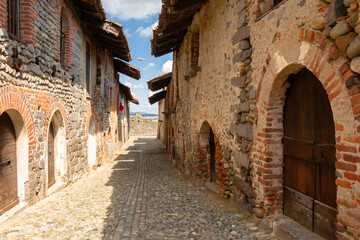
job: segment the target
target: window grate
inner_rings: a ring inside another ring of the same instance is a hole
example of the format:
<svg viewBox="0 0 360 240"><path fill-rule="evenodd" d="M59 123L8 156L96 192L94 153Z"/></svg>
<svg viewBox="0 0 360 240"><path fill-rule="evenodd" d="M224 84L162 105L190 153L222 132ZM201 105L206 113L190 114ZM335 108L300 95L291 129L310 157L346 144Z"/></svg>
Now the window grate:
<svg viewBox="0 0 360 240"><path fill-rule="evenodd" d="M65 46L66 34L64 33L63 24L63 18L61 15L60 26L60 62L63 67L65 64Z"/></svg>
<svg viewBox="0 0 360 240"><path fill-rule="evenodd" d="M19 12L18 5L18 1L16 0L7 0L8 12L8 32L18 37L19 35L19 17L18 10Z"/></svg>

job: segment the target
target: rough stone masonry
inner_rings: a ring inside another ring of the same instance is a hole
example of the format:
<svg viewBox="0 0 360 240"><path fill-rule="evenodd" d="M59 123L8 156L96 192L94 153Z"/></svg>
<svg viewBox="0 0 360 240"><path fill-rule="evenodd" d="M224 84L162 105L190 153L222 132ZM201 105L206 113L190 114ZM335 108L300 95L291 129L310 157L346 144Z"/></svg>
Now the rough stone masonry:
<svg viewBox="0 0 360 240"><path fill-rule="evenodd" d="M107 20L101 1L81 1L43 0L36 1L24 0L22 1L1 1L0 8L0 114L9 115L16 133L16 143L17 153L14 160L17 165L16 177L19 205L33 204L46 196L57 188L62 187L77 180L83 175L114 156L129 135L118 131L120 125L126 125L123 131L128 131L128 99L119 89L118 71L114 66L114 56L129 62L131 58L126 38L121 25ZM54 154L55 178L56 184L49 189L50 155ZM54 152L49 153L49 129L54 129ZM7 3L14 2L19 8L18 12L10 12ZM119 48L111 48L102 42L104 37ZM118 109L121 101L126 106L121 117ZM7 14L16 14L9 18L17 20L11 26ZM0 199L6 201L6 191ZM102 32L102 37L97 36L97 32ZM85 20L93 24L84 25ZM90 11L83 11L84 7Z"/></svg>
<svg viewBox="0 0 360 240"><path fill-rule="evenodd" d="M157 131L158 123L156 119L142 117L141 112L136 112L135 115L130 116L130 136L155 136L157 135Z"/></svg>

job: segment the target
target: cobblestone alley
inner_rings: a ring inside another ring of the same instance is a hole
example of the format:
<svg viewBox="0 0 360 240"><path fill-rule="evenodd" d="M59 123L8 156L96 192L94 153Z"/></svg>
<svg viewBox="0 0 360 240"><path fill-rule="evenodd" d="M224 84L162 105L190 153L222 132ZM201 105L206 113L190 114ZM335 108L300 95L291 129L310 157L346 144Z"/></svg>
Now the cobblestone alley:
<svg viewBox="0 0 360 240"><path fill-rule="evenodd" d="M203 187L190 182L169 160L161 143L153 138L131 138L119 157L59 192L28 208L2 224L0 228L0 239L274 239L271 235L258 226L258 222L248 215L242 213L236 208L225 200L211 193Z"/></svg>

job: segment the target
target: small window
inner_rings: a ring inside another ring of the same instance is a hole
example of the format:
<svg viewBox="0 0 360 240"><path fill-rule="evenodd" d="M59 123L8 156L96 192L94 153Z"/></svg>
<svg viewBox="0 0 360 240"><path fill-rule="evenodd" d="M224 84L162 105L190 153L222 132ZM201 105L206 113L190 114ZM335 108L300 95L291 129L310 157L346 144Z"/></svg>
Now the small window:
<svg viewBox="0 0 360 240"><path fill-rule="evenodd" d="M19 37L19 1L17 0L7 0L8 12L8 32L12 34L17 37Z"/></svg>
<svg viewBox="0 0 360 240"><path fill-rule="evenodd" d="M199 30L192 32L191 37L191 58L190 67L193 68L198 66L199 50Z"/></svg>
<svg viewBox="0 0 360 240"><path fill-rule="evenodd" d="M101 85L102 71L102 65L101 52L97 52L96 65L97 63L96 74L96 85Z"/></svg>
<svg viewBox="0 0 360 240"><path fill-rule="evenodd" d="M86 89L89 94L90 94L90 45L87 41L86 46Z"/></svg>
<svg viewBox="0 0 360 240"><path fill-rule="evenodd" d="M260 2L259 3L257 6L255 11L257 12L256 17L256 21L260 21L263 17L270 13L273 9L285 2L287 0L264 0ZM341 1L343 0L339 0Z"/></svg>
<svg viewBox="0 0 360 240"><path fill-rule="evenodd" d="M105 50L105 73L107 76L108 72L108 52L109 51Z"/></svg>
<svg viewBox="0 0 360 240"><path fill-rule="evenodd" d="M283 0L274 0L274 7L280 4Z"/></svg>
<svg viewBox="0 0 360 240"><path fill-rule="evenodd" d="M111 106L113 106L113 100L112 91L112 87L110 87L109 100L110 107Z"/></svg>
<svg viewBox="0 0 360 240"><path fill-rule="evenodd" d="M66 35L64 29L64 16L62 12L60 22L60 62L63 67L65 64L65 45Z"/></svg>

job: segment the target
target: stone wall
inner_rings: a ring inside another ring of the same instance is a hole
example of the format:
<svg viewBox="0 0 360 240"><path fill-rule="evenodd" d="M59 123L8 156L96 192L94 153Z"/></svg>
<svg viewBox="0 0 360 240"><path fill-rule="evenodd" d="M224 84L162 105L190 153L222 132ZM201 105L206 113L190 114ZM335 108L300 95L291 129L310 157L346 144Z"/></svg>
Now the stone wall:
<svg viewBox="0 0 360 240"><path fill-rule="evenodd" d="M84 28L67 4L60 0L54 1L43 0L30 2L34 5L34 34L29 35L21 34L19 39L8 34L5 23L0 30L0 114L6 112L13 116L14 128L23 128L25 136L21 148L25 152L18 156L18 162L24 163L21 167L26 174L18 185L23 189L21 201L32 204L47 196L51 190L47 187L48 142L47 138L50 124L55 126L56 182L64 186L75 181L92 168L96 167L112 157L118 151L128 135L119 139L117 130L120 120L118 106L120 100L124 101L128 114L128 106L125 97L109 99L109 87L114 88L113 96L119 95L119 86L114 75L113 56L98 43L88 35L88 30ZM65 11L70 25L68 47L64 66L60 65L59 40L60 28L59 20L62 7ZM96 162L92 167L88 161L88 152L89 126L92 118L95 122ZM86 42L90 42L91 56L90 92L86 92L85 70ZM6 16L7 12L6 5L0 5L0 12ZM99 55L103 64L98 64ZM128 126L129 122L125 121L124 125ZM25 3L29 1L20 1Z"/></svg>
<svg viewBox="0 0 360 240"><path fill-rule="evenodd" d="M283 196L283 162L284 158L282 140L284 132L283 123L283 108L285 101L285 93L290 84L286 80L290 74L295 74L303 68L310 70L319 80L326 91L332 108L336 134L336 158L337 212L337 230L336 237L340 239L355 239L360 237L359 232L360 220L354 213L360 213L359 182L359 161L349 160L359 156L359 136L360 138L358 111L359 97L359 85L356 64L359 48L357 44L358 38L354 32L357 28L358 1L287 1L268 12L261 13L256 4L250 5L248 9L251 41L253 47L252 62L252 75L252 83L257 90L256 120L254 126L254 141L250 160L253 166L251 173L254 184L253 189L257 196L255 205L268 215L274 215L282 212Z"/></svg>
<svg viewBox="0 0 360 240"><path fill-rule="evenodd" d="M138 111L135 115L131 116L130 117L130 136L157 136L158 120L156 120L149 118L142 117L140 112L139 114Z"/></svg>
<svg viewBox="0 0 360 240"><path fill-rule="evenodd" d="M360 187L359 182L360 127L359 116L360 92L358 63L360 54L358 31L358 1L344 1L340 0L326 1L286 0L274 7L274 0L231 0L227 1L211 0L195 15L181 46L174 54L173 74L165 101L165 109L169 114L165 120L165 132L167 147L180 168L186 173L198 179L209 182L210 160L208 133L210 127L215 134L216 183L223 195L245 205L258 217L272 217L283 213L284 163L283 138L284 134L283 121L283 112L286 91L289 86L288 77L306 67L317 77L326 91L331 105L335 126L336 147L337 223L336 237L340 239L359 239Z"/></svg>
<svg viewBox="0 0 360 240"><path fill-rule="evenodd" d="M238 56L235 47L230 44L237 28L237 13L238 9L234 7L234 1L228 1L215 0L207 3L195 17L183 42L180 49L174 56L173 76L169 89L169 93L166 99L166 109L174 109L176 113L170 115L167 119L168 147L180 168L193 177L205 181L209 181L209 136L210 128L203 126L209 126L214 131L216 150L215 156L216 162L216 181L220 190L227 199L233 196L233 177L237 164L234 160L233 154L234 142L242 140L231 136L230 129L233 118L234 106L238 104L241 90L238 86L232 84L242 80L240 73L244 72L244 64L240 64L238 59L246 56ZM243 111L248 112L250 107L248 101ZM199 44L193 42L199 32ZM197 67L194 64L197 51L198 55ZM205 133L201 130L206 128Z"/></svg>

